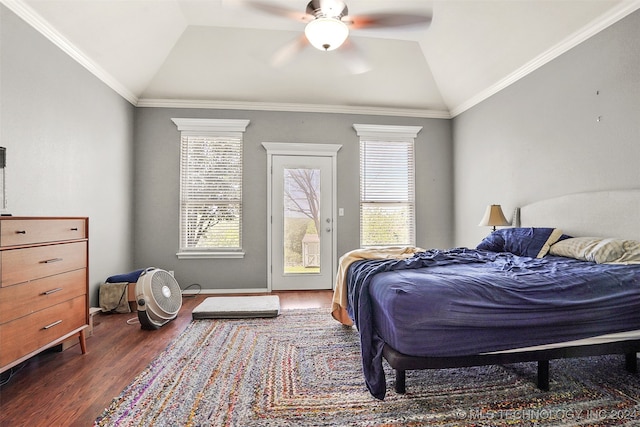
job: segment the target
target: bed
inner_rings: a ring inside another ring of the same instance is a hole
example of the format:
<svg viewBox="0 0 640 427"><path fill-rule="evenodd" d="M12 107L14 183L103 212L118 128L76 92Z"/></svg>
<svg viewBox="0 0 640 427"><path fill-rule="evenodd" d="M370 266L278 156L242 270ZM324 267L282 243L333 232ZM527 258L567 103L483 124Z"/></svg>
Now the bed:
<svg viewBox="0 0 640 427"><path fill-rule="evenodd" d="M525 206L514 211L514 226L493 232L475 248L457 248L446 250L411 248L387 248L379 254L373 250L355 251L342 258L334 294L333 317L345 324L355 323L360 335L363 368L366 386L374 397L384 400L386 389L383 359L395 370L395 391L405 393L406 370L447 368L532 361L538 362L538 388L549 389L549 361L553 359L608 354L622 354L628 371L637 372L637 353L640 347L640 190L623 190L570 195ZM620 213L614 222L607 217L608 212Z"/></svg>

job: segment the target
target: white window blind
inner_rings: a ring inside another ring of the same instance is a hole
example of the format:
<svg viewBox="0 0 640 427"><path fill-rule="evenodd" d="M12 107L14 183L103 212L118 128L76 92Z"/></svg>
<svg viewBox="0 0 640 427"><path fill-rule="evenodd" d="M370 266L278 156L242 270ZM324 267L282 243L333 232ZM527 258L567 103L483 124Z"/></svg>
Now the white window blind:
<svg viewBox="0 0 640 427"><path fill-rule="evenodd" d="M183 130L181 137L180 190L180 244L178 256L182 258L207 256L212 254L232 256L242 252L242 210L243 140L241 132L229 131L229 129L204 128ZM205 121L210 124L221 125L217 120ZM195 119L181 119L190 120L192 125ZM222 121L227 125L232 121Z"/></svg>
<svg viewBox="0 0 640 427"><path fill-rule="evenodd" d="M368 125L365 130L357 127L360 137L360 243L362 247L393 245L415 245L415 167L413 138L398 134L398 127L391 127L394 133L386 132L390 128ZM354 125L362 127L366 125ZM409 130L414 131L413 127Z"/></svg>

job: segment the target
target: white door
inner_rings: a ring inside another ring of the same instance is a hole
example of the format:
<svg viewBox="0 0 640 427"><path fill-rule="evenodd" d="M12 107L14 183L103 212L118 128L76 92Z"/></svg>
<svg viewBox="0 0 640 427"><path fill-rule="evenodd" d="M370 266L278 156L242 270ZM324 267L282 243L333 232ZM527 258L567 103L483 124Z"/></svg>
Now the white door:
<svg viewBox="0 0 640 427"><path fill-rule="evenodd" d="M271 290L295 290L332 289L334 275L333 258L334 209L333 204L333 159L327 156L276 155L272 156L271 194Z"/></svg>

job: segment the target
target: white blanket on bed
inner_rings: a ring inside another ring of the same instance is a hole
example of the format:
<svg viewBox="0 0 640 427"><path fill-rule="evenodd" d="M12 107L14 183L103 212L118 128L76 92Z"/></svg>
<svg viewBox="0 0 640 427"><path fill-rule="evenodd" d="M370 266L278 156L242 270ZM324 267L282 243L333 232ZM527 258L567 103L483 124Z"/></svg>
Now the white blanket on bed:
<svg viewBox="0 0 640 427"><path fill-rule="evenodd" d="M339 263L333 297L331 315L338 321L345 325L349 326L353 325L353 322L346 311L348 294L346 287L346 276L349 265L355 261L369 259L402 259L411 257L415 253L424 251L424 249L412 246L394 247L384 247L361 249L357 249L346 253L340 258Z"/></svg>

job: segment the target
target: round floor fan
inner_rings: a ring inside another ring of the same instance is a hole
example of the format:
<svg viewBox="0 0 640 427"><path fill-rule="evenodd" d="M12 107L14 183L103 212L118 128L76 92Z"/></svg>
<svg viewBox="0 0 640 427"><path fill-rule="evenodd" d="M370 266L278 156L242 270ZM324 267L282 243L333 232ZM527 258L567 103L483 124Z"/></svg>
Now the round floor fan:
<svg viewBox="0 0 640 427"><path fill-rule="evenodd" d="M136 297L138 316L142 329L152 330L157 329L172 320L176 318L182 304L182 298L181 289L174 277L167 271L155 268L147 268L140 276L136 284Z"/></svg>

